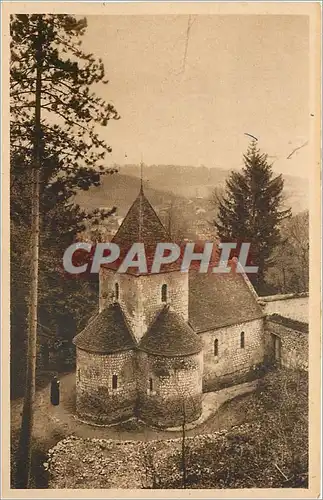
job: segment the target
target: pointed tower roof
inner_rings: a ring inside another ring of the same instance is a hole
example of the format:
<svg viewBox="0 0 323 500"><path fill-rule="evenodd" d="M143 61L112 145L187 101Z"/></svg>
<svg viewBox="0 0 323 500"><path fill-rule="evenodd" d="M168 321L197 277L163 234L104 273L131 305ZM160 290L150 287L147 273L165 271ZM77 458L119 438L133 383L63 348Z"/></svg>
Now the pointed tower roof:
<svg viewBox="0 0 323 500"><path fill-rule="evenodd" d="M142 183L141 186L140 191L136 199L130 208L126 216L114 237L113 236L112 242L118 244L121 249L129 249L133 243L144 243L146 248L155 247L157 243L169 241L169 235L161 222L152 206L149 202L144 193Z"/></svg>

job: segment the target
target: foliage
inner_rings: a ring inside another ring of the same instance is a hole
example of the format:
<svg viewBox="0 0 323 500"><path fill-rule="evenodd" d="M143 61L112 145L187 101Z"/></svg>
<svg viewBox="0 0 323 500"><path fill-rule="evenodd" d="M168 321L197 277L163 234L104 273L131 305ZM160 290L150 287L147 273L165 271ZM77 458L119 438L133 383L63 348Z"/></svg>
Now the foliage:
<svg viewBox="0 0 323 500"><path fill-rule="evenodd" d="M281 229L281 241L272 254L272 265L268 270L266 274L266 281L275 288L276 293L299 293L308 291L309 283L309 213L306 211L295 215L289 219L283 222Z"/></svg>
<svg viewBox="0 0 323 500"><path fill-rule="evenodd" d="M194 439L187 454L187 482L189 488L240 488L307 487L308 469L308 386L307 373L288 370L279 370L267 374L260 382L257 390L252 399L248 398L248 405L246 409L246 425L231 429L228 433L219 435L217 439L200 443ZM162 473L162 487L167 488L181 487L178 471L181 466L181 453L174 453ZM174 469L177 473L173 474Z"/></svg>
<svg viewBox="0 0 323 500"><path fill-rule="evenodd" d="M102 88L106 83L103 62L82 50L81 39L86 29L86 20L67 15L36 15L14 15L11 20L10 108L11 114L10 128L11 132L11 280L12 356L18 360L22 356L26 333L27 300L29 288L29 279L31 216L31 173L34 159L35 125L36 51L40 46L41 56L41 166L40 212L41 218L40 241L39 298L39 325L45 325L53 334L71 339L91 314L96 296L96 280L88 282L66 278L62 272L62 259L64 251L84 228L84 221L90 217L106 217L110 212L87 214L73 203L74 197L81 190L87 190L92 186L99 186L101 176L114 171L104 168L105 155L112 150L99 135L99 128L106 126L109 120L119 118L115 108L93 92L92 87Z"/></svg>
<svg viewBox="0 0 323 500"><path fill-rule="evenodd" d="M268 373L262 380L256 392L248 396L243 409L246 415L244 424L220 432L185 438L186 487L207 489L242 488L308 488L308 384L307 373L282 369ZM125 441L94 439L83 440L74 436L66 439L49 452L50 472L50 486L56 488L63 487L67 480L70 487L88 488L90 481L93 488L121 487L121 483L130 488L138 487L168 489L183 488L183 455L182 451L183 438L162 439L163 435L160 439L149 441L133 440ZM137 485L139 474L142 478L142 484ZM134 455L140 457L139 461L133 459Z"/></svg>
<svg viewBox="0 0 323 500"><path fill-rule="evenodd" d="M88 189L90 184L99 183L99 176L94 166L104 172L103 161L106 153L112 150L99 136L96 130L97 124L105 127L111 118L119 118L115 108L90 90L92 84L106 83L103 62L82 50L80 37L86 32L86 19L78 20L72 16L64 15L17 15L11 21L11 66L10 70L11 82L11 111L12 115L11 134L11 147L20 154L24 152L29 155L32 142L36 64L35 56L37 44L41 43L42 77L42 127L44 155L49 152L49 159L55 160L51 169L43 169L42 175L50 190L62 196L73 187ZM50 183L53 168L58 177Z"/></svg>
<svg viewBox="0 0 323 500"><path fill-rule="evenodd" d="M259 266L259 270L257 274L257 282L258 290L263 284L265 271L268 266L271 253L280 241L279 227L282 221L291 214L290 209L285 210L281 209L283 198L283 190L284 182L281 175L274 177L271 165L267 162L267 155L260 152L254 140L244 156L244 166L241 172L232 172L226 183L225 193L219 203L217 218L214 222L222 241L231 241L239 243L246 242L251 243L252 260L254 265Z"/></svg>

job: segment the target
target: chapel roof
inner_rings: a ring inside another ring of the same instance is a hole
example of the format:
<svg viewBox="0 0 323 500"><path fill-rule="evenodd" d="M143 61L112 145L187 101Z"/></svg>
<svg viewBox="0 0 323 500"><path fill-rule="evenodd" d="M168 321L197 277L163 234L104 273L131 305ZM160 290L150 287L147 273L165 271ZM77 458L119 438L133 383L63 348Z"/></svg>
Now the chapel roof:
<svg viewBox="0 0 323 500"><path fill-rule="evenodd" d="M155 320L141 340L139 348L144 351L153 354L172 357L192 355L202 351L202 342L189 325L174 311L166 305L157 316Z"/></svg>
<svg viewBox="0 0 323 500"><path fill-rule="evenodd" d="M189 274L189 322L193 329L197 333L246 322L264 317L262 309L258 303L255 295L251 290L246 281L245 277L240 273L235 272L225 273L200 273L192 270Z"/></svg>
<svg viewBox="0 0 323 500"><path fill-rule="evenodd" d="M155 247L157 243L170 241L168 234L155 211L143 192L143 188L141 187L139 194L131 206L127 214L117 232L111 242L118 244L121 249L129 249L133 243L144 243L146 248Z"/></svg>
<svg viewBox="0 0 323 500"><path fill-rule="evenodd" d="M118 303L110 304L110 305L101 312L92 317L84 330L74 337L73 342L77 347L86 351L107 354L132 349L135 347L136 343L128 326L120 306Z"/></svg>

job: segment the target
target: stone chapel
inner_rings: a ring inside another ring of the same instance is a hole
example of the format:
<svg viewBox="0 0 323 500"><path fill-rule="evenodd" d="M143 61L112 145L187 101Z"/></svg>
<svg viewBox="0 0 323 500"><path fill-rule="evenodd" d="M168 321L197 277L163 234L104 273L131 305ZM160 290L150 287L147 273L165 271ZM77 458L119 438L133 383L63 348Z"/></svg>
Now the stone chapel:
<svg viewBox="0 0 323 500"><path fill-rule="evenodd" d="M76 349L76 410L79 418L92 423L106 425L134 417L153 425L164 427L172 427L197 420L201 413L203 392L217 389L225 383L234 383L264 359L264 313L258 302L258 297L246 275L237 273L222 274L200 273L196 271L182 272L176 264L161 267L160 274L142 274L135 269L122 274L112 265L101 266L100 274L99 310L90 320L86 328L73 339ZM129 249L133 242L144 242L146 251L154 248L158 242L170 241L168 234L148 200L141 186L140 191L113 239L123 249Z"/></svg>

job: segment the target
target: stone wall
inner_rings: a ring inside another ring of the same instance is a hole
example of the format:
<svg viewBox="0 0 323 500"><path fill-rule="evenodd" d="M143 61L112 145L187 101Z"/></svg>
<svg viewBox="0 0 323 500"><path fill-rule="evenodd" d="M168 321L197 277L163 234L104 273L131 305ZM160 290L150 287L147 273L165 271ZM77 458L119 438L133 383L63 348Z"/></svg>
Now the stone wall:
<svg viewBox="0 0 323 500"><path fill-rule="evenodd" d="M116 300L115 293L115 285L118 284L119 288L119 297L118 301L124 306L126 302L126 313L128 321L133 328L137 327L137 320L139 303L138 296L138 282L135 276L133 276L126 274L119 274L112 270L101 267L100 272L99 299L99 310L102 311L107 306Z"/></svg>
<svg viewBox="0 0 323 500"><path fill-rule="evenodd" d="M308 370L308 333L301 332L286 326L268 317L265 324L266 344L266 349L269 360L277 363L286 368ZM278 351L275 352L275 343L279 338Z"/></svg>
<svg viewBox="0 0 323 500"><path fill-rule="evenodd" d="M111 355L103 355L86 352L77 348L76 395L76 407L77 415L83 420L103 425L126 419L135 415L139 418L154 425L165 427L181 425L185 416L186 422L194 421L200 416L202 408L202 387L203 357L202 353L191 356L168 358L150 355L140 351L128 351ZM113 388L113 375L117 375L117 388Z"/></svg>
<svg viewBox="0 0 323 500"><path fill-rule="evenodd" d="M101 424L106 424L125 419L129 417L133 416L137 396L136 383L136 363L134 351L128 351L107 355L93 353L92 354L77 348L76 394L76 410L79 417L87 421L91 421ZM117 375L117 388L113 388L113 375Z"/></svg>
<svg viewBox="0 0 323 500"><path fill-rule="evenodd" d="M235 325L200 334L203 340L204 364L203 387L204 391L216 390L225 383L238 383L240 377L247 373L254 367L263 362L265 350L264 339L264 321L262 318L245 323ZM244 347L241 347L241 332L244 332ZM217 339L217 355L215 352L215 342Z"/></svg>
<svg viewBox="0 0 323 500"><path fill-rule="evenodd" d="M181 453L182 445L182 438L145 441L138 440L128 441L89 438L83 439L75 436L71 436L59 442L48 452L48 456L45 466L49 471L49 477L48 488L53 489L118 489L160 488L160 483L175 475L181 477L182 471L177 456ZM225 454L220 458L228 458L232 460L232 439L230 448L223 446L228 435L237 433L238 427L231 431L224 431L211 434L192 437L186 436L186 447L191 453L204 443L210 445L214 442L216 455ZM239 443L240 451L245 442L250 451L250 442L243 439ZM221 460L216 463L221 469ZM241 425L241 430L248 427ZM189 452L188 457L192 456Z"/></svg>
<svg viewBox="0 0 323 500"><path fill-rule="evenodd" d="M167 284L167 304L170 304L175 311L187 322L188 320L188 273L183 273L179 271L172 271L174 272L163 273L156 275L148 275L139 277L141 284L142 309L143 319L143 329L146 330L153 320L158 310L164 306L161 295L162 284Z"/></svg>
<svg viewBox="0 0 323 500"><path fill-rule="evenodd" d="M119 284L119 301L127 319L138 341L145 333L157 314L165 304L162 300L161 289L163 284L167 284L167 303L171 304L174 310L183 317L186 322L188 319L188 274L177 271L152 275L136 276L128 274L120 274L108 269L102 268L100 272L100 311L114 300L115 283Z"/></svg>
<svg viewBox="0 0 323 500"><path fill-rule="evenodd" d="M307 322L309 321L309 296L296 296L291 294L289 295L281 295L265 297L259 297L259 299L262 303L264 312L269 315L272 314L279 314L286 317L300 321Z"/></svg>
<svg viewBox="0 0 323 500"><path fill-rule="evenodd" d="M202 408L202 389L203 355L202 353L190 356L168 358L150 355L141 351L138 366L139 370L138 377L138 390L139 394L138 409L138 416L145 421L154 425L165 427L169 427L182 425L184 417L187 422L195 421L200 415Z"/></svg>

